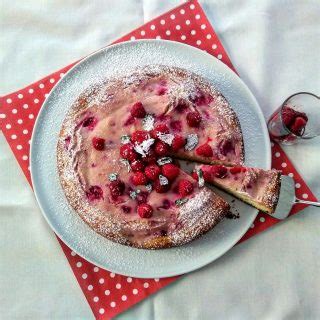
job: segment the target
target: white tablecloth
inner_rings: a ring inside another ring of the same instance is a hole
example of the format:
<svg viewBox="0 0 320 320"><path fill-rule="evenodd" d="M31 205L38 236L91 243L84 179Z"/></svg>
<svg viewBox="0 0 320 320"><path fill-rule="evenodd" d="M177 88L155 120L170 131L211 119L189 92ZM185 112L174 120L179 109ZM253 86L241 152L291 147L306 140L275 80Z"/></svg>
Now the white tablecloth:
<svg viewBox="0 0 320 320"><path fill-rule="evenodd" d="M120 319L320 319L320 211L315 208L309 208L299 214L234 248L220 259L208 266L183 278L121 315ZM219 35L240 75L256 96L266 117L291 93L304 90L320 93L320 1L246 0L240 1L228 0L200 1ZM1 0L0 17L0 69L1 77L0 94L11 92L107 44L114 39L181 2L177 1L146 0L42 1L33 0L25 1ZM0 314L2 319L91 319L93 315L77 283L54 235L42 217L32 192L0 132ZM319 138L300 146L286 148L287 152L316 195L320 198Z"/></svg>

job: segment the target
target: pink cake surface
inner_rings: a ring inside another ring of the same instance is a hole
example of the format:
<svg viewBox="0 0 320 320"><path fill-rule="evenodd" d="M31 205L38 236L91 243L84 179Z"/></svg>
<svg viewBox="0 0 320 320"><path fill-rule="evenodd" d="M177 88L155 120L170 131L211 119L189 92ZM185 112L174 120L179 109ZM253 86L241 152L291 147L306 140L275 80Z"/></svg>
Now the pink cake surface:
<svg viewBox="0 0 320 320"><path fill-rule="evenodd" d="M274 211L278 201L280 188L281 173L275 169L265 170L259 168L245 167L243 166L227 167L220 165L198 165L195 172L199 172L197 170L202 170L203 177L205 181L213 184L229 192L248 203L266 212L271 213ZM197 174L193 176L197 179Z"/></svg>
<svg viewBox="0 0 320 320"><path fill-rule="evenodd" d="M141 248L160 248L180 245L195 239L215 226L229 212L229 205L211 190L196 182L188 175L179 169L178 159L187 159L206 163L243 164L244 153L241 129L235 114L224 97L203 79L194 74L181 69L162 66L149 66L130 75L106 81L88 89L74 102L63 123L57 147L57 162L61 185L70 204L86 223L98 233L116 242ZM156 179L146 178L146 166L155 165L161 170ZM126 148L135 155L135 159L124 158ZM163 168L169 163L175 167L167 173ZM182 184L190 187L191 192L184 194ZM141 183L137 185L137 171L139 171ZM169 178L172 170L176 172L174 178ZM133 166L138 164L143 167L138 170Z"/></svg>

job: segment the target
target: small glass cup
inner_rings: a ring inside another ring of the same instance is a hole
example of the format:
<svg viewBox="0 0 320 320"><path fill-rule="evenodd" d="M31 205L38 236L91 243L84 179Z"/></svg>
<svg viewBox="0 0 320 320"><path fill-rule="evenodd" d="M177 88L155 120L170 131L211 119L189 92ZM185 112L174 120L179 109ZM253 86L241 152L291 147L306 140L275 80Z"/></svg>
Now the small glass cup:
<svg viewBox="0 0 320 320"><path fill-rule="evenodd" d="M277 110L273 113L268 122L268 128L271 139L277 142L289 145L293 144L300 140L310 139L320 135L320 97L312 93L304 92L298 92L288 97Z"/></svg>

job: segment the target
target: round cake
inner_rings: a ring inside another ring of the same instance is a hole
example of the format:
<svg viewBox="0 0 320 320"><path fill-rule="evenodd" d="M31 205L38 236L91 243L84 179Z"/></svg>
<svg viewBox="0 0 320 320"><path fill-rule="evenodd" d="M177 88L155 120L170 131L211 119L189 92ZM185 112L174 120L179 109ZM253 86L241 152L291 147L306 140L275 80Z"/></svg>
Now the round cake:
<svg viewBox="0 0 320 320"><path fill-rule="evenodd" d="M226 99L208 82L195 74L179 68L155 65L146 67L128 75L104 81L89 88L81 94L71 107L62 125L57 147L57 163L61 184L67 199L71 206L92 229L110 240L139 248L156 249L182 245L199 237L211 229L228 214L230 207L222 198L205 186L203 178L200 173L195 181L192 176L180 169L179 159L208 164L239 165L243 164L244 154L242 135L238 119Z"/></svg>

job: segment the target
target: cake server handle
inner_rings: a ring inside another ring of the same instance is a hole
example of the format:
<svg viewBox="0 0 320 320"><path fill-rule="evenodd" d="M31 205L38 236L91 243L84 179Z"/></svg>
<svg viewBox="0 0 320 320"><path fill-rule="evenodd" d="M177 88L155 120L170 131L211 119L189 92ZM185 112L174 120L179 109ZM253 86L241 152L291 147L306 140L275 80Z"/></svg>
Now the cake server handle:
<svg viewBox="0 0 320 320"><path fill-rule="evenodd" d="M305 204L317 207L320 207L320 202L316 202L304 200L296 198L294 204L301 203L301 204Z"/></svg>

